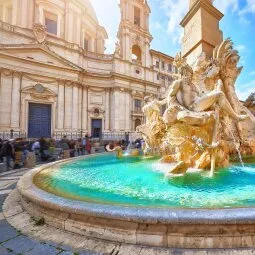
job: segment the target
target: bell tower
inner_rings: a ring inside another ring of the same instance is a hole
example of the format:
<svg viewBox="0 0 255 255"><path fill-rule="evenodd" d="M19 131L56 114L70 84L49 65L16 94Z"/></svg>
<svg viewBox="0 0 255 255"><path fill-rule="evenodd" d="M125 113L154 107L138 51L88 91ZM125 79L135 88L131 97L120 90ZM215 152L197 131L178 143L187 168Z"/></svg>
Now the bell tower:
<svg viewBox="0 0 255 255"><path fill-rule="evenodd" d="M223 36L222 32L219 27L219 21L223 18L223 14L217 9L213 5L213 0L189 0L189 10L183 19L180 24L184 29L184 36L182 40L182 56L187 58L187 62L190 64L193 64L198 56L204 51L210 58L216 45L220 44L223 40Z"/></svg>
<svg viewBox="0 0 255 255"><path fill-rule="evenodd" d="M146 0L120 0L121 20L119 27L118 35L119 43L119 54L122 59L138 65L149 67L151 63L150 62L150 45L152 37L149 31L149 16L151 11L149 6Z"/></svg>

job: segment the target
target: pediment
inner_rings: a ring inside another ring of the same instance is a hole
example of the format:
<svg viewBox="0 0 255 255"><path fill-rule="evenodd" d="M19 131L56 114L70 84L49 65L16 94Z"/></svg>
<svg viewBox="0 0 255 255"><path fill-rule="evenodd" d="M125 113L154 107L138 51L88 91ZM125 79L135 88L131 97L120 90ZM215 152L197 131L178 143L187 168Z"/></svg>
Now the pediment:
<svg viewBox="0 0 255 255"><path fill-rule="evenodd" d="M24 88L21 92L23 94L27 94L31 96L32 98L36 99L45 100L49 100L51 98L56 98L57 96L53 91L43 86L43 85L39 83L34 86Z"/></svg>
<svg viewBox="0 0 255 255"><path fill-rule="evenodd" d="M40 64L46 64L50 66L56 66L62 68L67 68L77 70L81 70L83 69L52 51L46 48L46 46L42 46L38 45L33 46L31 45L32 46L10 47L6 47L0 48L0 53L1 53L17 58L23 59L32 62L30 61Z"/></svg>

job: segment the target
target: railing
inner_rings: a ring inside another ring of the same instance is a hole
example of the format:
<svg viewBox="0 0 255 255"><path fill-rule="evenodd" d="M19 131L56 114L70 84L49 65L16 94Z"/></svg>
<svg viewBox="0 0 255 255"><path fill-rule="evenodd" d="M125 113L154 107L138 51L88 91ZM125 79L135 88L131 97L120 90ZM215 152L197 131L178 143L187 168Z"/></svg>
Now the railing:
<svg viewBox="0 0 255 255"><path fill-rule="evenodd" d="M18 131L11 130L9 131L4 131L0 132L0 138L3 140L13 139L22 138L26 138L26 133L25 133Z"/></svg>
<svg viewBox="0 0 255 255"><path fill-rule="evenodd" d="M82 50L84 56L87 57L94 59L105 60L113 60L113 56L115 55L111 54L101 54L85 50L84 48L83 51Z"/></svg>
<svg viewBox="0 0 255 255"><path fill-rule="evenodd" d="M138 65L142 65L142 61L137 59L132 59L132 63Z"/></svg>
<svg viewBox="0 0 255 255"><path fill-rule="evenodd" d="M102 132L100 136L101 137L93 138L92 136L92 139L104 141L116 141L125 140L134 141L138 138L142 138L140 134L136 132ZM85 136L87 133L81 131L79 132L54 132L52 136L52 138L56 140L61 140L65 135L68 139L72 140L76 140ZM27 139L27 134L19 131L9 130L11 131L4 131L0 132L0 138L4 140L11 139L23 138Z"/></svg>
<svg viewBox="0 0 255 255"><path fill-rule="evenodd" d="M123 140L132 142L139 138L141 138L141 134L136 132L103 132L102 135L102 141L118 141Z"/></svg>
<svg viewBox="0 0 255 255"><path fill-rule="evenodd" d="M54 132L52 136L53 139L57 140L61 140L64 136L68 138L69 139L73 140L77 140L77 139L81 138L86 135L85 133L81 131L82 132Z"/></svg>

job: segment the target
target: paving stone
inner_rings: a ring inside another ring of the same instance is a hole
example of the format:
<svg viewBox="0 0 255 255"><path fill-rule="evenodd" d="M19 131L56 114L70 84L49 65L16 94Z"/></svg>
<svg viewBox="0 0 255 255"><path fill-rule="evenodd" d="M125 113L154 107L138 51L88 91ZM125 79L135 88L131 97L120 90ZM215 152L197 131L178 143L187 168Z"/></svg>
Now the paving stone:
<svg viewBox="0 0 255 255"><path fill-rule="evenodd" d="M8 248L12 250L16 253L20 253L23 254L23 253L31 250L40 243L38 242L33 240L25 236L22 235L3 243L2 245L6 248Z"/></svg>
<svg viewBox="0 0 255 255"><path fill-rule="evenodd" d="M73 253L71 252L66 251L59 253L59 255L73 255Z"/></svg>
<svg viewBox="0 0 255 255"><path fill-rule="evenodd" d="M121 255L139 255L141 251L142 248L130 245L131 246L122 246L120 247L118 253L116 254Z"/></svg>
<svg viewBox="0 0 255 255"><path fill-rule="evenodd" d="M0 246L0 254L3 255L14 255L14 253L4 247Z"/></svg>
<svg viewBox="0 0 255 255"><path fill-rule="evenodd" d="M46 244L40 244L36 246L31 250L27 252L23 253L23 255L54 255L59 254L60 250L59 252L55 247L50 246Z"/></svg>
<svg viewBox="0 0 255 255"><path fill-rule="evenodd" d="M211 249L213 250L209 250L207 254L210 255L255 255L255 249L234 249L236 250L230 249Z"/></svg>
<svg viewBox="0 0 255 255"><path fill-rule="evenodd" d="M2 210L2 206L5 200L8 195L6 194L4 195L0 195L0 212L4 211Z"/></svg>
<svg viewBox="0 0 255 255"><path fill-rule="evenodd" d="M11 226L9 224L6 220L1 220L0 223L0 243L2 243L15 237L19 235L19 232Z"/></svg>

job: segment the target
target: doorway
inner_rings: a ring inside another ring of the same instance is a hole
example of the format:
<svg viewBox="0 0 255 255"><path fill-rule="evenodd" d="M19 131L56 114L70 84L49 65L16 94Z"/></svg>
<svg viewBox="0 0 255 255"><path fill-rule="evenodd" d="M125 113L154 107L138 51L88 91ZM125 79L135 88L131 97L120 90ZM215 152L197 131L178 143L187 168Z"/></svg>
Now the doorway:
<svg viewBox="0 0 255 255"><path fill-rule="evenodd" d="M102 119L92 119L92 124L91 129L92 133L91 134L93 138L101 138L102 132Z"/></svg>
<svg viewBox="0 0 255 255"><path fill-rule="evenodd" d="M47 138L51 137L51 105L45 104L29 103L28 130L28 137L30 138L34 138L47 137Z"/></svg>

